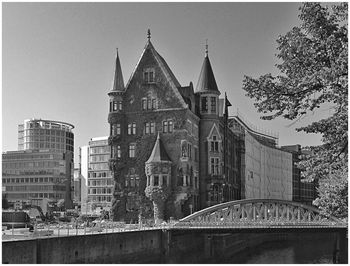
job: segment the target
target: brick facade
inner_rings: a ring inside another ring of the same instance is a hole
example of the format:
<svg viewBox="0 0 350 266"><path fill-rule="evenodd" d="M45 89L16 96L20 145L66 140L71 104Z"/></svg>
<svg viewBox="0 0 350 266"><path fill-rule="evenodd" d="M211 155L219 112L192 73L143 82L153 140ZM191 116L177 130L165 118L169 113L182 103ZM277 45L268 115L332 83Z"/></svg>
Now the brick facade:
<svg viewBox="0 0 350 266"><path fill-rule="evenodd" d="M216 92L198 89L194 92L192 83L182 88L165 61L157 52L149 39L140 59L127 85L124 87L122 74L118 54L116 61L115 81L113 88L109 93L110 101L110 112L108 118L110 129L109 143L111 147L111 153L110 166L115 180L114 197L112 209L115 220L136 220L141 218L151 218L153 214L153 206L159 206L151 202L152 196L145 196L145 188L151 185L146 183L150 181L152 171L146 174L145 163L149 158L155 145L158 133L164 149L170 160L170 181L167 185L167 193L161 217L167 220L171 217L178 219L200 209L222 202L240 198L241 153L242 139L232 131L227 129L227 121L219 110L220 105L219 94L215 83ZM198 83L211 87L213 75L208 57L206 57ZM214 112L201 112L202 97L208 97L208 101L215 99L212 104ZM220 141L219 146L212 151L211 147L214 135L214 141ZM219 159L215 162L215 167L210 164L213 157ZM150 186L164 186L158 182ZM161 174L161 167L155 171ZM211 71L208 76L206 67ZM209 83L202 79L209 78ZM167 171L164 167L165 175Z"/></svg>

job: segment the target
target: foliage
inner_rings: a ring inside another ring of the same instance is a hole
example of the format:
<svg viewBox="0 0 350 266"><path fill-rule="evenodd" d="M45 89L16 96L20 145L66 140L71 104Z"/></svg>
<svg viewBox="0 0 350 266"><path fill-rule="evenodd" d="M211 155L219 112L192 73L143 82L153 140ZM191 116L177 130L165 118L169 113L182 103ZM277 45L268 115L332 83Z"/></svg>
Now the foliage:
<svg viewBox="0 0 350 266"><path fill-rule="evenodd" d="M332 112L329 117L316 121L305 127L298 128L297 131L322 134L322 146L305 147L309 152L303 158L299 165L305 178L312 180L329 179L329 175L343 173L342 179L347 183L348 143L347 131L348 127L348 59L347 16L347 3L340 3L331 7L323 6L319 3L307 2L300 7L300 16L301 24L277 39L279 53L276 55L282 63L276 65L281 74L277 76L266 74L256 79L245 75L242 88L246 91L246 95L255 100L254 104L258 111L264 114L261 118L269 120L278 117L296 121L323 106L329 107ZM320 198L325 194L320 193Z"/></svg>
<svg viewBox="0 0 350 266"><path fill-rule="evenodd" d="M157 186L147 186L145 189L145 195L153 201L153 206L154 218L155 224L157 224L161 223L164 217L164 214L165 202L169 195L169 191L168 187L162 186L163 187Z"/></svg>
<svg viewBox="0 0 350 266"><path fill-rule="evenodd" d="M168 187L164 186L147 186L145 189L145 195L153 201L158 202L164 202L167 198L169 195L169 191Z"/></svg>
<svg viewBox="0 0 350 266"><path fill-rule="evenodd" d="M318 190L319 196L314 202L314 205L318 206L321 211L321 213L327 216L331 214L339 218L347 219L348 211L347 209L348 205L348 184L347 179L343 179L344 173L337 173L330 175L332 176L322 179L320 182Z"/></svg>

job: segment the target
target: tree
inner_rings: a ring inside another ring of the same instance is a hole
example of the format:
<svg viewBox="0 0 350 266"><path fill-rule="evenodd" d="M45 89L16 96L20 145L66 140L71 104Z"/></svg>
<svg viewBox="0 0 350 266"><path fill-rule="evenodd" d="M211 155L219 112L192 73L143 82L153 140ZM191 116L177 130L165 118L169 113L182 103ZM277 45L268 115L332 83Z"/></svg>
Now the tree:
<svg viewBox="0 0 350 266"><path fill-rule="evenodd" d="M320 180L320 185L318 189L319 196L314 202L315 205L319 207L320 210L323 215L327 216L331 214L337 217L342 219L346 219L348 215L348 183L346 178L343 178L345 173L335 173L331 175Z"/></svg>
<svg viewBox="0 0 350 266"><path fill-rule="evenodd" d="M276 65L281 74L276 76L265 74L256 79L248 76L244 76L243 87L247 96L255 100L254 104L258 111L264 114L261 118L269 120L278 117L296 121L323 106L328 106L332 111L330 116L321 120L313 122L309 125L295 130L310 133L320 133L322 137L322 145L317 146L305 147L310 153L304 156L299 164L304 178L311 180L328 180L320 183L320 189L329 189L324 183L336 182L334 176L341 178L347 185L348 125L348 58L347 3L342 3L329 7L316 3L307 2L300 7L300 16L301 24L277 39L279 53L276 55L282 62ZM326 194L320 192L320 200L314 202L321 208L323 207L329 214L341 215L323 205L326 201L321 198ZM343 199L338 199L339 204ZM345 194L341 192L338 196Z"/></svg>

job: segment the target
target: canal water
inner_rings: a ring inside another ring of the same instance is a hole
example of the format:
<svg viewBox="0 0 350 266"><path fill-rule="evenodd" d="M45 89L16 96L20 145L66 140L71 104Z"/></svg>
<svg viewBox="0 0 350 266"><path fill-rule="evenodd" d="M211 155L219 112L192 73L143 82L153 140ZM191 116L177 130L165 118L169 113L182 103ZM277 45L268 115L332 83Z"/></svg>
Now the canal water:
<svg viewBox="0 0 350 266"><path fill-rule="evenodd" d="M307 240L278 241L265 243L256 247L244 250L235 255L216 262L219 263L249 264L333 264L333 245L335 244L330 241L320 241L309 239Z"/></svg>

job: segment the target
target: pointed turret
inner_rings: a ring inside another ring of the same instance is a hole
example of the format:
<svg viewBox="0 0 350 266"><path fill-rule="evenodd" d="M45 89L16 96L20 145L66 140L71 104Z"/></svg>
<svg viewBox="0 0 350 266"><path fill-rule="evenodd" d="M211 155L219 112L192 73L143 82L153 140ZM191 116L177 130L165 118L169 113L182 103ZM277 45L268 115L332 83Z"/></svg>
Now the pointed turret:
<svg viewBox="0 0 350 266"><path fill-rule="evenodd" d="M220 94L216 82L213 72L208 55L208 45L206 45L206 53L199 77L197 85L195 92L212 92Z"/></svg>
<svg viewBox="0 0 350 266"><path fill-rule="evenodd" d="M125 90L124 83L121 66L120 64L119 53L118 55L118 50L117 48L117 53L115 66L115 70L113 86L112 91L123 91Z"/></svg>
<svg viewBox="0 0 350 266"><path fill-rule="evenodd" d="M146 162L147 163L166 162L171 162L171 161L168 155L160 138L159 132L154 146L151 154L149 158Z"/></svg>

